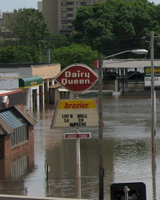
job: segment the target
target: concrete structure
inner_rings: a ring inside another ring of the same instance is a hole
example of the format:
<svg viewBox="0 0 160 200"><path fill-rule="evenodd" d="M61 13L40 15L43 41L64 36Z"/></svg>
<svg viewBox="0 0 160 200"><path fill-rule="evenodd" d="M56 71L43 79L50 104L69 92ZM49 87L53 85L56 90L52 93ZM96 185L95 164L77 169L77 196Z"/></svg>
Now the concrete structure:
<svg viewBox="0 0 160 200"><path fill-rule="evenodd" d="M110 59L108 60L103 60L103 70L104 80L105 80L108 73L110 73L110 77L114 77L113 79L107 80L107 84L104 84L103 87L104 90L111 90L117 92L121 91L122 92L139 91L150 90L150 87L146 87L144 82L148 81L149 77L145 78L144 75L144 68L146 67L150 67L151 65L151 60L149 59L136 59L138 60L130 59ZM154 66L156 67L160 67L160 60L155 59L154 62ZM95 67L98 67L97 62L95 62ZM157 90L159 85L157 85Z"/></svg>
<svg viewBox="0 0 160 200"><path fill-rule="evenodd" d="M14 180L24 175L23 172L27 173L26 169L33 169L34 165L34 132L33 134L34 125L38 122L27 113L23 110L23 109L18 106L13 106L8 108L2 109L0 111L0 161L1 167L0 180L2 180L9 181Z"/></svg>
<svg viewBox="0 0 160 200"><path fill-rule="evenodd" d="M8 30L6 28L6 22L8 18L8 16L10 16L14 14L15 13L11 12L7 11L8 12L2 12L0 9L0 34L1 32L0 38L5 36L5 34L8 34Z"/></svg>
<svg viewBox="0 0 160 200"><path fill-rule="evenodd" d="M17 90L0 90L0 109L1 109L12 106L16 105L20 105L18 106L23 107L23 90L19 89L15 89Z"/></svg>
<svg viewBox="0 0 160 200"><path fill-rule="evenodd" d="M54 33L58 33L68 35L73 31L73 28L71 22L75 17L76 15L77 9L82 6L92 6L94 2L102 3L106 1L104 0L62 0L42 0L42 11L49 28L50 32Z"/></svg>
<svg viewBox="0 0 160 200"><path fill-rule="evenodd" d="M103 68L109 68L107 69L116 68L114 69L121 68L133 69L137 68L139 70L143 70L145 66L151 66L151 60L149 59L136 59L138 60L130 59L111 59L109 60L103 60ZM154 61L154 65L156 66L160 66L160 60L155 59Z"/></svg>
<svg viewBox="0 0 160 200"><path fill-rule="evenodd" d="M44 107L45 103L49 103L49 87L54 84L54 79L56 75L60 72L60 64L58 63L44 64L15 64L9 63L11 64L0 64L0 89L2 90L11 89L15 89L19 88L23 89L23 106L27 109L31 109L36 106L38 109L40 105Z"/></svg>
<svg viewBox="0 0 160 200"><path fill-rule="evenodd" d="M38 6L38 10L42 12L42 1L38 1L37 6Z"/></svg>
<svg viewBox="0 0 160 200"><path fill-rule="evenodd" d="M64 88L60 85L58 84L56 84L49 87L49 98L50 96L49 101L49 103L55 104L56 103L58 99L73 99L74 97L74 96L73 92L70 91Z"/></svg>
<svg viewBox="0 0 160 200"><path fill-rule="evenodd" d="M0 196L0 200L75 200L72 198L63 198L49 197L29 197L17 195L5 195L1 194ZM88 199L83 199L79 198L81 199L76 198L76 200L90 200Z"/></svg>
<svg viewBox="0 0 160 200"><path fill-rule="evenodd" d="M18 89L22 89L23 91L23 106L25 109L42 108L47 104L52 103L56 103L56 100L60 98L61 99L72 99L73 97L73 93L63 88L61 88L61 86L57 84L55 86L55 77L60 73L61 69L60 65L59 63L41 64L14 64L11 63L7 64L0 64L0 90Z"/></svg>

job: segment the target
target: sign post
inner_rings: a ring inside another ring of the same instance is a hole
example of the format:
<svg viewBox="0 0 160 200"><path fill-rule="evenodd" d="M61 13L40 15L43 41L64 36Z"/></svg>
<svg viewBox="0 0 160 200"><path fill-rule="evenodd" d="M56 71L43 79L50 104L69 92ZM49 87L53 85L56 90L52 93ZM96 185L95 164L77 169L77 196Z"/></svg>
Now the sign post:
<svg viewBox="0 0 160 200"><path fill-rule="evenodd" d="M56 106L51 125L51 129L55 128L76 127L76 128L83 127L99 127L99 152L102 152L103 125L102 116L102 102L101 104L102 98L102 85L100 85L103 82L99 82L99 86L101 89L101 94L99 90L99 102L100 110L98 116L98 102L94 99L86 99L64 100L58 100ZM89 89L97 82L98 78L98 74L89 67L83 64L76 63L67 67L59 74L54 78L58 83L67 89L74 92L79 93ZM81 185L80 150L80 139L89 139L92 135L89 133L80 133L78 129L77 129L76 133L65 133L65 139L76 139L76 157L77 177L79 189L79 198L81 198ZM99 191L99 199L103 199L103 162L102 153L101 158L99 162L101 164L99 176L102 177L100 181L100 185L101 191ZM101 76L99 76L99 81L102 81L102 65L100 69L101 71Z"/></svg>
<svg viewBox="0 0 160 200"><path fill-rule="evenodd" d="M98 93L99 109L99 200L103 200L104 198L104 176L103 159L103 117L102 98L103 98L102 91L103 86L102 83L102 54L99 54L99 64L98 73L99 77L98 82Z"/></svg>
<svg viewBox="0 0 160 200"><path fill-rule="evenodd" d="M80 152L80 138L79 138L77 139L76 140L76 161L77 175L77 182L78 194L78 198L81 198L81 167ZM78 129L77 132L78 134Z"/></svg>
<svg viewBox="0 0 160 200"><path fill-rule="evenodd" d="M77 130L76 128L76 133L65 133L65 139L76 139L76 164L77 174L77 178L78 194L78 198L81 198L81 167L80 152L80 139L87 139L91 138L91 133L80 133L78 128Z"/></svg>

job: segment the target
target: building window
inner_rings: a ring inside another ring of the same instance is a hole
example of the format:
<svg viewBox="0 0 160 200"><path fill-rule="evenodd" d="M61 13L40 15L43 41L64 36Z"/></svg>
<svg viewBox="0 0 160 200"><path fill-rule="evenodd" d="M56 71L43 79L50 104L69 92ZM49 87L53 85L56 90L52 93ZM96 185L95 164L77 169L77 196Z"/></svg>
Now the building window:
<svg viewBox="0 0 160 200"><path fill-rule="evenodd" d="M85 4L90 6L94 4L96 2L85 2L87 3Z"/></svg>
<svg viewBox="0 0 160 200"><path fill-rule="evenodd" d="M94 3L95 2L81 2L81 6L92 6Z"/></svg>
<svg viewBox="0 0 160 200"><path fill-rule="evenodd" d="M68 14L61 14L62 19L63 18L67 18L68 16Z"/></svg>
<svg viewBox="0 0 160 200"><path fill-rule="evenodd" d="M74 11L74 9L72 8L68 8L68 11Z"/></svg>
<svg viewBox="0 0 160 200"><path fill-rule="evenodd" d="M81 5L81 2L74 2L74 5Z"/></svg>
<svg viewBox="0 0 160 200"><path fill-rule="evenodd" d="M75 17L75 14L68 14L68 17Z"/></svg>
<svg viewBox="0 0 160 200"><path fill-rule="evenodd" d="M67 5L74 5L74 2L67 2Z"/></svg>
<svg viewBox="0 0 160 200"><path fill-rule="evenodd" d="M61 2L61 6L66 6L67 4L67 2Z"/></svg>
<svg viewBox="0 0 160 200"><path fill-rule="evenodd" d="M69 99L69 92L63 91L61 92L60 93L60 99Z"/></svg>
<svg viewBox="0 0 160 200"><path fill-rule="evenodd" d="M67 8L63 8L62 7L61 12L67 12Z"/></svg>
<svg viewBox="0 0 160 200"><path fill-rule="evenodd" d="M86 2L81 2L81 6L85 6L86 4Z"/></svg>
<svg viewBox="0 0 160 200"><path fill-rule="evenodd" d="M66 31L73 31L73 27L71 26L62 26L61 30Z"/></svg>
<svg viewBox="0 0 160 200"><path fill-rule="evenodd" d="M12 133L11 134L11 146L12 148L21 144L27 141L28 141L28 129L27 124L24 119L23 119L15 112L12 110L8 110L10 111L7 111L0 113L0 117L15 131Z"/></svg>
<svg viewBox="0 0 160 200"><path fill-rule="evenodd" d="M62 20L61 22L62 24L66 24L71 23L71 20Z"/></svg>
<svg viewBox="0 0 160 200"><path fill-rule="evenodd" d="M13 162L12 161L11 168L11 175L13 179L17 179L21 177L23 176L21 175L24 175L28 168L28 155L26 155L21 158Z"/></svg>
<svg viewBox="0 0 160 200"><path fill-rule="evenodd" d="M27 124L23 124L25 125L15 128L15 132L11 133L11 147L14 147L19 145L24 142L28 141L28 135L27 128Z"/></svg>

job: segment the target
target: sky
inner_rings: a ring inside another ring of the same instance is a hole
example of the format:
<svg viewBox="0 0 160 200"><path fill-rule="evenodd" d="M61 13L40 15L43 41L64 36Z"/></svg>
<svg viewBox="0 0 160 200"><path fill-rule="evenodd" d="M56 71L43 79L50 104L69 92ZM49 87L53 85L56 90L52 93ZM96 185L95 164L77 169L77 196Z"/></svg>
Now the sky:
<svg viewBox="0 0 160 200"><path fill-rule="evenodd" d="M37 9L38 8L37 4L39 3L37 2L42 0L0 0L0 9L2 12L6 12L7 11L11 12L15 9L18 10L16 9L25 8L33 8Z"/></svg>
<svg viewBox="0 0 160 200"><path fill-rule="evenodd" d="M28 8L33 8L37 9L38 8L37 5L38 1L42 1L40 0L0 0L0 9L2 12L6 12L7 11L12 12L14 9L25 8L23 7ZM148 1L153 2L157 5L158 4L160 4L160 0L150 0Z"/></svg>

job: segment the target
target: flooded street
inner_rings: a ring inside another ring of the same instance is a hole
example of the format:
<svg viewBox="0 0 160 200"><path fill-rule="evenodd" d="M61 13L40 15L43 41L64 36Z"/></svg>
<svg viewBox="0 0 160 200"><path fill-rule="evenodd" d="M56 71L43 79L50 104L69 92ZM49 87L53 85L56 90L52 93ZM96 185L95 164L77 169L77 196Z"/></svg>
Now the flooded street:
<svg viewBox="0 0 160 200"><path fill-rule="evenodd" d="M153 194L156 194L157 200L160 199L160 122L160 103L158 95L157 98L157 123L156 148L157 146L156 161L157 165L155 183L153 181L151 163L151 153L150 149L151 139L151 101L150 96L137 96L129 95L116 97L105 95L103 97L103 119L105 126L103 132L103 154L105 175L104 180L104 199L109 200L110 198L110 187L112 183L135 182L143 182L146 186L147 200L153 199ZM81 157L81 178L77 178L76 161L76 140L72 139L64 139L64 133L76 133L76 128L60 129L50 129L51 121L53 116L54 108L52 104L44 111L37 111L30 114L39 122L35 125L34 132L34 164L33 168L24 173L24 175L15 179L23 182L23 186L27 191L27 196L52 197L79 198L98 199L99 185L99 163L98 140L98 127L84 128L80 128L80 132L91 132L91 139L81 139L80 143ZM1 182L1 193L7 193L5 189L9 186ZM22 192L10 190L7 194L22 194ZM46 165L50 165L50 172L46 173ZM97 98L97 96L85 96L84 98ZM16 184L14 184L14 188L16 188ZM156 187L153 188L154 183Z"/></svg>

